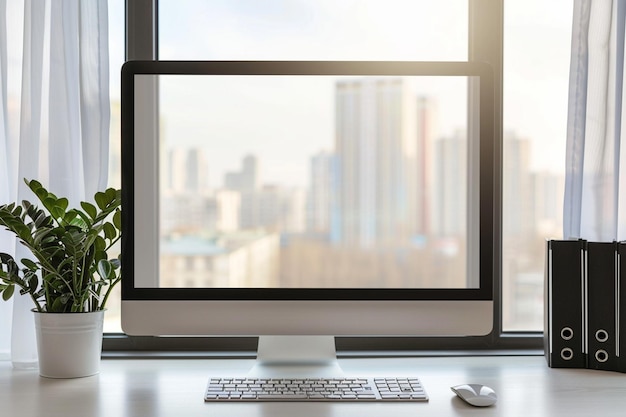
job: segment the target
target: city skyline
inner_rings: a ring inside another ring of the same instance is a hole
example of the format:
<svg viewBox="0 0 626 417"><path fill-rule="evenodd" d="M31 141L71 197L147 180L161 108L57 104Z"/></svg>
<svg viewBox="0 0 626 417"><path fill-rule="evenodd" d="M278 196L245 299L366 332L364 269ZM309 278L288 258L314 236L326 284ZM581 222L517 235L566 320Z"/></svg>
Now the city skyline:
<svg viewBox="0 0 626 417"><path fill-rule="evenodd" d="M459 164L446 165L437 161L454 155L463 160L467 154L466 134L457 135L450 146L438 152L434 143L437 130L425 126L435 113L435 101L424 100L416 95L406 79L394 77L372 77L363 79L345 79L334 83L334 145L332 151L310 154L305 167L308 171L307 187L291 187L284 184L268 185L261 177L262 157L242 152L238 169L222 173L221 187L211 188L204 179L212 161L205 153L193 148L184 151L172 145L160 159L166 163L161 169L161 250L162 268L172 268L179 263L191 265L197 279L196 285L283 287L363 287L386 288L419 287L465 287L469 281L465 250L467 235L463 220L460 226L448 221L449 213L455 219L466 217L466 205L462 200L468 183L455 184L450 192L439 193L446 188L434 172L426 174L420 166L435 157L432 167L444 179L458 175ZM425 213L442 211L440 205L450 207L429 232L419 229ZM418 193L419 186L432 180L427 195ZM318 271L319 259L331 260L330 267ZM225 222L225 215L239 213L234 222ZM164 277L181 276L178 272L168 270ZM452 203L448 199L460 191L461 196ZM257 272L266 270L264 283ZM186 253L187 261L174 261ZM242 269L251 271L249 275L241 274ZM261 239L267 239L268 244L260 245ZM446 250L439 242L443 237ZM233 267L235 256L239 266Z"/></svg>
<svg viewBox="0 0 626 417"><path fill-rule="evenodd" d="M304 217L307 223L324 224L333 241L357 241L364 246L374 244L385 235L390 239L397 240L401 234L405 242L430 228L428 214L440 211L446 201L441 198L437 199L438 208L433 206L434 197L429 194L435 190L433 169L438 169L440 174L452 178L459 161L445 169L433 163L435 148L434 141L438 133L436 122L437 101L416 95L407 79L394 77L373 77L362 79L350 78L335 82L335 136L333 149L307 156L309 171L305 187L288 187L283 193L296 193L298 189L305 189L307 212ZM177 146L168 148L162 160L167 161L164 191L180 195L186 189L207 194L211 189L206 175L210 170L209 153L191 147L184 151ZM241 211L248 211L247 200L253 191L268 193L267 189L261 190L259 185L270 186L261 177L262 158L251 153L241 157L240 170L230 170L222 174L221 182L216 179L217 187L242 192ZM465 136L456 127L457 149L440 152L438 160L447 158L450 151L462 160L467 155ZM466 185L457 186L446 197L459 193L453 208L463 217L465 212L464 198ZM255 225L256 221L242 220L242 225ZM445 221L439 216L439 226L443 231ZM461 227L456 227L455 233L465 234Z"/></svg>

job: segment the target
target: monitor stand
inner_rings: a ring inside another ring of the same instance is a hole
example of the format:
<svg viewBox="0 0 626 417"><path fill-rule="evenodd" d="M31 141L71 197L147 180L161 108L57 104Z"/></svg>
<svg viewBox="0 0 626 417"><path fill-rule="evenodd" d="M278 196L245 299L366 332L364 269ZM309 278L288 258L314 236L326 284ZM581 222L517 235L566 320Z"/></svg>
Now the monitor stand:
<svg viewBox="0 0 626 417"><path fill-rule="evenodd" d="M345 376L337 360L334 336L259 336L256 363L247 375L255 378L272 377L336 377Z"/></svg>

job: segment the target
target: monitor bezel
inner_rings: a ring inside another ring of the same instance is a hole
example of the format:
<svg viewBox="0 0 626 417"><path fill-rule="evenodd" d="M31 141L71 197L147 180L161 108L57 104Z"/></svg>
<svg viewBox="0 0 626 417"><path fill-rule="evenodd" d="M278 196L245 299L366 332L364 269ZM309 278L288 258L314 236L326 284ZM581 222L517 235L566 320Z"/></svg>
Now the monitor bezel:
<svg viewBox="0 0 626 417"><path fill-rule="evenodd" d="M355 300L479 300L492 301L495 275L494 266L496 242L494 217L495 197L495 176L498 165L495 152L496 142L494 111L494 78L491 66L480 62L418 62L326 61L128 61L123 65L121 78L122 174L122 246L121 261L123 270L122 289L122 300ZM479 97L480 118L479 127L480 148L479 165L479 284L478 288L391 288L387 289L371 288L144 288L135 285L135 244L134 220L136 215L134 166L135 162L135 76L140 74L201 75L333 75L366 76L371 75L478 76L480 80Z"/></svg>

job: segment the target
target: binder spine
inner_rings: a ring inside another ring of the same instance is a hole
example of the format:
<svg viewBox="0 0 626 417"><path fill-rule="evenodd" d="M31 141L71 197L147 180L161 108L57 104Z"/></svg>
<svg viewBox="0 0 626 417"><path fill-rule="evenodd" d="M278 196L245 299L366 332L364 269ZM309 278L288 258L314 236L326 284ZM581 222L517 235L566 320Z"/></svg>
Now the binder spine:
<svg viewBox="0 0 626 417"><path fill-rule="evenodd" d="M613 242L588 242L587 251L588 297L588 362L587 367L591 369L610 370L616 371L618 367L619 344L618 313L619 298L617 274L617 244Z"/></svg>
<svg viewBox="0 0 626 417"><path fill-rule="evenodd" d="M586 351L586 315L587 311L586 296L587 280L585 264L585 250L586 242L582 240L549 240L547 246L545 290L545 316L544 343L546 359L550 367L569 368L585 368L587 363Z"/></svg>
<svg viewBox="0 0 626 417"><path fill-rule="evenodd" d="M620 242L617 246L617 258L616 262L617 280L617 328L618 332L617 345L617 370L620 372L626 372L626 288L626 242Z"/></svg>

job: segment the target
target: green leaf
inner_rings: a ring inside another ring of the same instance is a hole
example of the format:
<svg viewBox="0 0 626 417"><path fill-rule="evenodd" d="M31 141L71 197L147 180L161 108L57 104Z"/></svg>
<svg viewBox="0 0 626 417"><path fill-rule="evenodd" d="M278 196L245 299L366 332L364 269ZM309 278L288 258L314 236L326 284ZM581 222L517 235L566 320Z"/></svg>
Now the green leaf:
<svg viewBox="0 0 626 417"><path fill-rule="evenodd" d="M14 260L14 258L10 255L6 253L2 252L0 252L0 263L5 264L10 262Z"/></svg>
<svg viewBox="0 0 626 417"><path fill-rule="evenodd" d="M47 195L47 192L43 187L41 183L35 180L31 180L29 181L25 179L24 180L25 182L35 195L38 195L38 192L43 189L46 193Z"/></svg>
<svg viewBox="0 0 626 417"><path fill-rule="evenodd" d="M57 207L57 199L52 194L48 194L48 196L43 199L42 202L44 206L50 213L54 218L58 218L63 217L64 211Z"/></svg>
<svg viewBox="0 0 626 417"><path fill-rule="evenodd" d="M120 259L114 258L115 259L111 259L110 262L114 269L116 269L120 268L121 264L121 263Z"/></svg>
<svg viewBox="0 0 626 417"><path fill-rule="evenodd" d="M25 258L23 259L21 259L21 263L30 270L33 271L35 271L39 269L39 268L36 263L29 259Z"/></svg>
<svg viewBox="0 0 626 417"><path fill-rule="evenodd" d="M41 242L42 245L48 245L54 242L56 245L57 240L57 237L55 236L46 236Z"/></svg>
<svg viewBox="0 0 626 417"><path fill-rule="evenodd" d="M55 280L49 282L49 285L55 290L61 292L66 286L65 282L63 280L59 279L55 279Z"/></svg>
<svg viewBox="0 0 626 417"><path fill-rule="evenodd" d="M7 280L14 281L18 276L19 272L19 268L16 263L14 259L11 255L4 253L0 253L0 277Z"/></svg>
<svg viewBox="0 0 626 417"><path fill-rule="evenodd" d="M80 202L81 206L83 210L87 213L92 220L96 218L97 214L97 209L91 204L87 202Z"/></svg>
<svg viewBox="0 0 626 417"><path fill-rule="evenodd" d="M105 192L105 194L107 198L109 201L109 203L116 199L117 195L118 194L116 190L112 188L108 188Z"/></svg>
<svg viewBox="0 0 626 417"><path fill-rule="evenodd" d="M44 227L49 225L51 224L50 220L51 220L49 216L48 216L41 210L33 212L31 217L33 220L36 228Z"/></svg>
<svg viewBox="0 0 626 417"><path fill-rule="evenodd" d="M69 204L69 202L67 198L59 198L56 202L56 206L65 212Z"/></svg>
<svg viewBox="0 0 626 417"><path fill-rule="evenodd" d="M2 293L2 297L4 301L8 301L13 295L15 288L15 286L14 285L10 285L6 287Z"/></svg>
<svg viewBox="0 0 626 417"><path fill-rule="evenodd" d="M8 210L13 212L12 213L15 217L19 217L21 216L23 211L22 206L17 205L14 209L10 209ZM13 205L14 204L10 205L13 206Z"/></svg>
<svg viewBox="0 0 626 417"><path fill-rule="evenodd" d="M47 198L49 194L48 191L41 187L42 188L38 188L35 192L36 195L42 203L43 203L46 198Z"/></svg>
<svg viewBox="0 0 626 417"><path fill-rule="evenodd" d="M111 240L115 239L117 235L117 231L113 224L109 223L105 223L103 226L105 237L106 239Z"/></svg>
<svg viewBox="0 0 626 417"><path fill-rule="evenodd" d="M107 260L107 253L103 250L97 250L94 255L94 259L96 263L96 265L102 260Z"/></svg>
<svg viewBox="0 0 626 417"><path fill-rule="evenodd" d="M115 227L119 230L121 230L122 229L121 224L122 223L121 218L121 210L117 209L114 214L113 217L113 223Z"/></svg>
<svg viewBox="0 0 626 417"><path fill-rule="evenodd" d="M27 282L28 286L28 291L32 293L36 292L37 289L39 284L39 280L37 275L33 273L32 274L28 276Z"/></svg>
<svg viewBox="0 0 626 417"><path fill-rule="evenodd" d="M104 251L106 248L106 244L105 240L101 236L97 236L94 241L94 243L93 245L96 251Z"/></svg>
<svg viewBox="0 0 626 417"><path fill-rule="evenodd" d="M50 312L61 312L65 311L66 305L69 299L69 295L63 295L58 297L53 301Z"/></svg>
<svg viewBox="0 0 626 417"><path fill-rule="evenodd" d="M101 192L97 192L94 197L96 203L101 210L104 210L109 202L110 201L107 197L105 193Z"/></svg>
<svg viewBox="0 0 626 417"><path fill-rule="evenodd" d="M88 216L77 210L74 209L67 212L71 214L71 219L67 223L71 225L76 226L86 231L91 226L91 222ZM70 218L67 215L66 218Z"/></svg>
<svg viewBox="0 0 626 417"><path fill-rule="evenodd" d="M47 208L53 216L57 219L63 219L65 216L65 210L67 209L68 203L67 198L60 198L52 201L55 201ZM46 201L51 201L52 199L47 198Z"/></svg>
<svg viewBox="0 0 626 417"><path fill-rule="evenodd" d="M76 210L68 210L63 216L63 223L66 224L70 224L73 222L77 215L75 211Z"/></svg>
<svg viewBox="0 0 626 417"><path fill-rule="evenodd" d="M104 279L109 279L112 273L113 273L113 269L111 265L108 260L103 259L98 262L97 266L98 274Z"/></svg>

